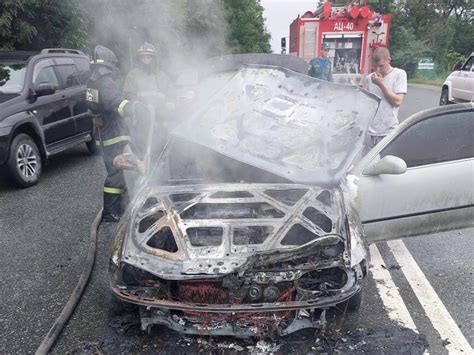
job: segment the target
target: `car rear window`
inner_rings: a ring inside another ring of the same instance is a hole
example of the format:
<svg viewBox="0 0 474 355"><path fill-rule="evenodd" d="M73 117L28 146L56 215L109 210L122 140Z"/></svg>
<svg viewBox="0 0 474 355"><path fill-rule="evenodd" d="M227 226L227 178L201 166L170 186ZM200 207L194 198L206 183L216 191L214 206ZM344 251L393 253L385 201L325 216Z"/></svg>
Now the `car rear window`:
<svg viewBox="0 0 474 355"><path fill-rule="evenodd" d="M26 69L26 63L0 63L0 94L14 94L19 93L22 91L24 84Z"/></svg>

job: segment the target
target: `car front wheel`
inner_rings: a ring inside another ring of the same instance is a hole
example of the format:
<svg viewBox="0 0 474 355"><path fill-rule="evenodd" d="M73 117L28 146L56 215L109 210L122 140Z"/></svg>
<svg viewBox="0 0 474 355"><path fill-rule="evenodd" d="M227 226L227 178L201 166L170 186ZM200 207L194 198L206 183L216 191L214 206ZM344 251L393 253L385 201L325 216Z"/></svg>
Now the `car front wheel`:
<svg viewBox="0 0 474 355"><path fill-rule="evenodd" d="M8 171L9 175L15 184L21 187L29 187L35 185L39 180L42 170L42 162L38 147L32 138L25 134L18 134L13 140L10 148L10 152L8 162Z"/></svg>
<svg viewBox="0 0 474 355"><path fill-rule="evenodd" d="M449 100L449 94L448 89L447 87L443 87L439 103L440 106L448 105L450 103Z"/></svg>

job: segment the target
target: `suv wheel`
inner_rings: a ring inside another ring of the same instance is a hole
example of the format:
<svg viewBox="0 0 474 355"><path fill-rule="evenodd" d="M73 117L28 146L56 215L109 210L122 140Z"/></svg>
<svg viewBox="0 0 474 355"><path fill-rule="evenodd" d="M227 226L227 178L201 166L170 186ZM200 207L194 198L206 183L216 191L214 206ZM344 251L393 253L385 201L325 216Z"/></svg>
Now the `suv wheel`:
<svg viewBox="0 0 474 355"><path fill-rule="evenodd" d="M42 162L38 147L32 138L25 134L18 134L13 140L10 148L10 152L8 162L8 171L11 178L16 184L22 187L29 187L35 185L39 180L42 170Z"/></svg>
<svg viewBox="0 0 474 355"><path fill-rule="evenodd" d="M449 95L448 88L443 86L441 96L440 98L439 105L442 106L450 104L449 99Z"/></svg>

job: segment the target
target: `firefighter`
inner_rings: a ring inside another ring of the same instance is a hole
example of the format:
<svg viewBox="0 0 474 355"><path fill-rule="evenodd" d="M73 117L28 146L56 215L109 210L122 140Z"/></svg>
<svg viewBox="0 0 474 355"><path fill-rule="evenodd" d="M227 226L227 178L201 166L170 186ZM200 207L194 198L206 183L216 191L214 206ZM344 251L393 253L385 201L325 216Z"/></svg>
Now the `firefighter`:
<svg viewBox="0 0 474 355"><path fill-rule="evenodd" d="M309 75L315 78L328 81L333 81L332 74L332 64L328 57L329 52L330 48L329 44L323 43L321 47L321 53L320 57L316 57L311 60L309 64L310 65L309 70Z"/></svg>
<svg viewBox="0 0 474 355"><path fill-rule="evenodd" d="M167 136L166 132L170 130L170 122L171 118L170 107L167 96L171 90L169 83L169 79L166 74L158 69L158 61L156 48L150 43L144 42L139 48L137 54L137 66L128 73L124 81L123 92L126 99L133 100L139 100L154 108L156 116L154 122L149 122L149 124L141 124L130 127L133 143L134 152L142 159L146 149L147 136L150 129L154 132L151 150L154 157L161 151L164 146ZM154 127L150 127L152 123Z"/></svg>
<svg viewBox="0 0 474 355"><path fill-rule="evenodd" d="M99 137L102 148L104 164L107 172L103 192L103 207L102 220L108 222L118 222L128 201L127 189L123 171L114 167L113 160L116 156L123 153L124 148L130 141L127 124L124 120L125 116L133 116L138 107L145 108L137 102L125 100L112 76L117 69L118 61L114 53L109 49L100 45L95 47L91 64L91 75L87 83L87 99L88 107L94 116L94 120L98 129Z"/></svg>
<svg viewBox="0 0 474 355"><path fill-rule="evenodd" d="M151 97L162 96L167 90L167 85L168 79L166 75L157 69L157 52L155 47L151 43L145 42L138 48L137 59L137 66L129 72L124 81L123 91L126 98L130 100Z"/></svg>

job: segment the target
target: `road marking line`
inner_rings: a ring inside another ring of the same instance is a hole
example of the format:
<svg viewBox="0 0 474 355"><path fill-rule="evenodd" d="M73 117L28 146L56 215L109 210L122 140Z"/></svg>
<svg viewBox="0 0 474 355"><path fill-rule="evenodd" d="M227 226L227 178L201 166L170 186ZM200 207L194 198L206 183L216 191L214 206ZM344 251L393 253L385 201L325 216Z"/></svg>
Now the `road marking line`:
<svg viewBox="0 0 474 355"><path fill-rule="evenodd" d="M378 292L390 319L405 327L418 332L415 324L398 290L398 288L395 284L388 270L382 267L384 262L380 253L375 244L370 245L371 264L372 264L370 269L377 288Z"/></svg>
<svg viewBox="0 0 474 355"><path fill-rule="evenodd" d="M420 268L404 244L401 240L387 242L395 258L400 265L404 274L430 321L443 340L447 339L451 343L445 346L450 353L472 353L472 348L460 330Z"/></svg>

